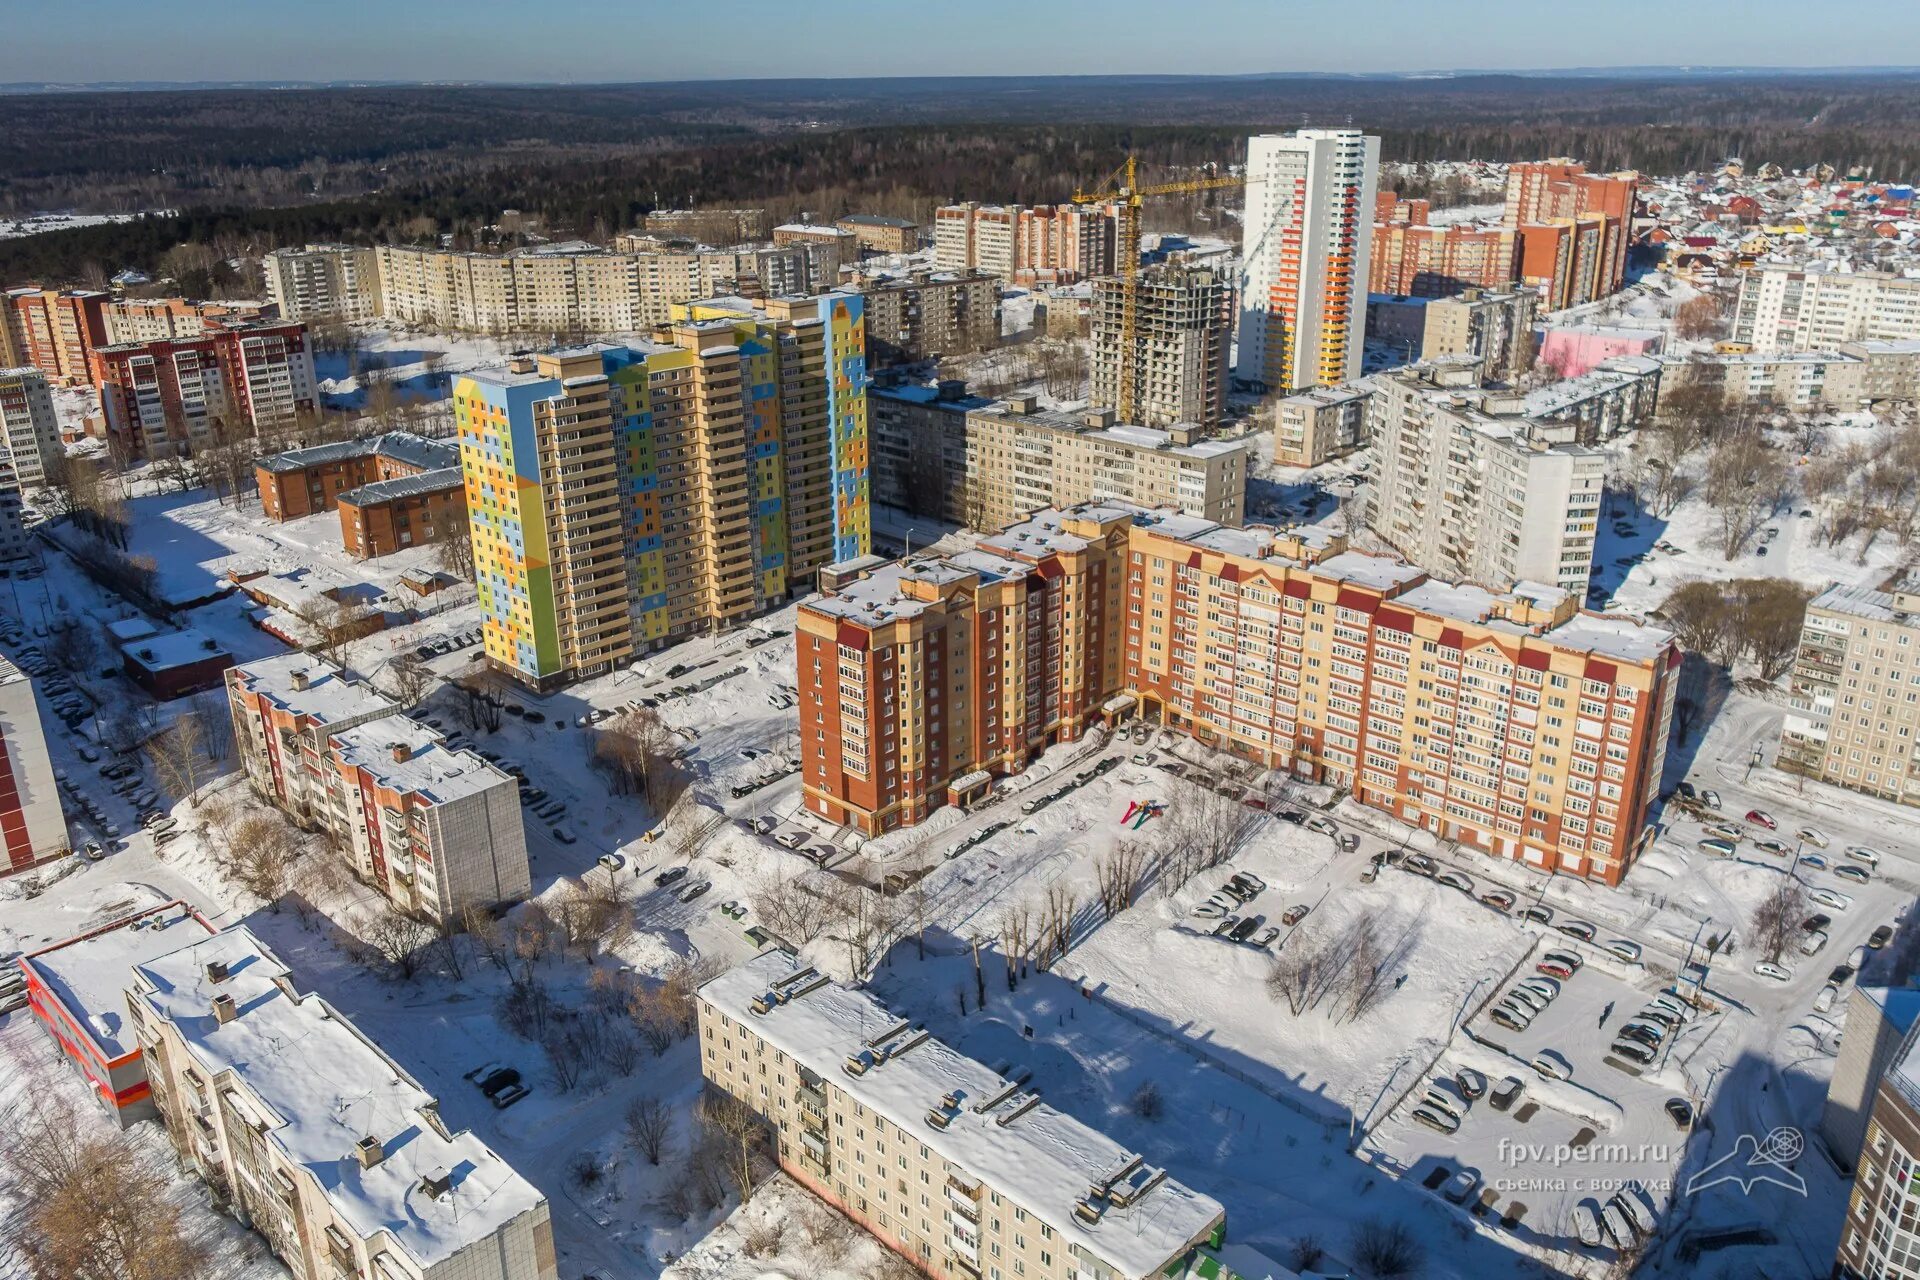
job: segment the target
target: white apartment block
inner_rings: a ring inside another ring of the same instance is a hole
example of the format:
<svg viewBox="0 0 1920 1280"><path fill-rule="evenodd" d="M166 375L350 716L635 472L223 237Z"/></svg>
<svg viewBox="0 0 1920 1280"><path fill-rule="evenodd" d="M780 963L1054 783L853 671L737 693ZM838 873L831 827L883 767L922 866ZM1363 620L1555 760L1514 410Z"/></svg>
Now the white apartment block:
<svg viewBox="0 0 1920 1280"><path fill-rule="evenodd" d="M1249 461L1243 441L1200 440L1192 423L1161 429L1116 423L1111 409L1072 413L1040 410L1034 397L1015 397L965 414L967 524L982 530L1001 529L1040 509L1116 498L1147 507L1173 507L1185 513L1232 526L1243 521Z"/></svg>
<svg viewBox="0 0 1920 1280"><path fill-rule="evenodd" d="M242 925L133 966L125 1003L157 1109L183 1162L210 1185L218 1202L262 1236L297 1278L335 1280L559 1280L546 1197L471 1132L452 1130L440 1116L438 1100L321 996L298 993L286 965Z"/></svg>
<svg viewBox="0 0 1920 1280"><path fill-rule="evenodd" d="M774 950L703 985L697 997L702 1069L709 1086L744 1103L768 1122L783 1169L936 1280L1139 1280L1181 1274L1224 1234L1224 1208L1109 1138L1042 1102L1031 1072L1016 1068L1004 1074L958 1053L863 991L844 987Z"/></svg>
<svg viewBox="0 0 1920 1280"><path fill-rule="evenodd" d="M1416 366L1371 379L1367 428L1376 464L1372 481L1359 496L1360 518L1370 531L1422 569L1503 590L1527 582L1558 588L1578 599L1586 593L1607 468L1605 451L1577 443L1577 424L1531 419L1517 396L1475 389L1471 368Z"/></svg>
<svg viewBox="0 0 1920 1280"><path fill-rule="evenodd" d="M1797 265L1762 263L1749 270L1741 281L1732 338L1759 351L1833 350L1843 343L1860 341L1897 342L1920 340L1920 277L1873 271L1845 271L1832 264Z"/></svg>
<svg viewBox="0 0 1920 1280"><path fill-rule="evenodd" d="M998 278L1026 283L1064 284L1116 271L1120 253L1137 251L1137 246L1118 246L1119 210L1118 205L983 205L975 201L937 208L934 219L935 266L942 271L982 270Z"/></svg>
<svg viewBox="0 0 1920 1280"><path fill-rule="evenodd" d="M326 741L331 735L397 712L397 706L368 685L351 680L340 669L316 655L294 652L235 666L226 671L226 684L239 758L253 788L307 827L331 828L331 783Z"/></svg>
<svg viewBox="0 0 1920 1280"><path fill-rule="evenodd" d="M1364 383L1304 391L1278 400L1275 405L1274 462L1280 466L1312 467L1365 445L1367 438L1367 402L1371 392L1370 383Z"/></svg>
<svg viewBox="0 0 1920 1280"><path fill-rule="evenodd" d="M12 464L16 484L24 490L45 486L49 467L62 450L57 418L44 374L36 367L0 369L0 446Z"/></svg>
<svg viewBox="0 0 1920 1280"><path fill-rule="evenodd" d="M67 855L71 847L33 681L5 658L0 656L0 784L0 877Z"/></svg>
<svg viewBox="0 0 1920 1280"><path fill-rule="evenodd" d="M31 558L34 548L34 540L25 527L20 490L10 464L0 463L0 562L11 563Z"/></svg>
<svg viewBox="0 0 1920 1280"><path fill-rule="evenodd" d="M404 910L435 920L457 921L468 905L490 906L524 899L532 890L516 779L469 751L450 750L439 734L403 715L390 715L329 735L327 749L330 828L350 853L356 873Z"/></svg>
<svg viewBox="0 0 1920 1280"><path fill-rule="evenodd" d="M1698 383L1718 387L1728 403L1761 402L1800 412L1834 409L1851 410L1879 403L1920 400L1920 340L1845 343L1835 350L1790 350L1713 353L1663 358L1663 383L1669 387Z"/></svg>
<svg viewBox="0 0 1920 1280"><path fill-rule="evenodd" d="M1909 574L1873 587L1835 585L1811 601L1805 616L1800 646L1789 682L1791 708L1783 725L1779 766L1840 786L1910 805L1920 805L1920 580Z"/></svg>
<svg viewBox="0 0 1920 1280"><path fill-rule="evenodd" d="M1243 238L1244 283L1241 298L1236 376L1282 393L1351 381L1361 374L1379 139L1354 129L1305 129L1293 134L1249 137L1246 175L1248 180Z"/></svg>
<svg viewBox="0 0 1920 1280"><path fill-rule="evenodd" d="M382 290L376 249L364 246L310 244L304 247L275 249L264 256L263 265L269 300L276 304L282 319L306 321L366 321L382 315Z"/></svg>

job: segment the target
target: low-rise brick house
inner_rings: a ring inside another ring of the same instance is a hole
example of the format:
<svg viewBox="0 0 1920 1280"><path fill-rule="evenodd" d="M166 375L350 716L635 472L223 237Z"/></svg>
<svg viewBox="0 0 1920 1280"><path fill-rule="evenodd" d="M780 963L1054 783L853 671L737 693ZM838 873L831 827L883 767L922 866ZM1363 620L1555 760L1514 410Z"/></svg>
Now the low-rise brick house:
<svg viewBox="0 0 1920 1280"><path fill-rule="evenodd" d="M345 550L356 559L378 558L409 547L440 541L466 519L464 477L459 465L381 480L339 494L337 500Z"/></svg>
<svg viewBox="0 0 1920 1280"><path fill-rule="evenodd" d="M259 458L254 465L263 511L272 520L285 521L335 509L340 495L376 482L459 466L458 449L411 433L394 431L367 439L344 441L296 449Z"/></svg>

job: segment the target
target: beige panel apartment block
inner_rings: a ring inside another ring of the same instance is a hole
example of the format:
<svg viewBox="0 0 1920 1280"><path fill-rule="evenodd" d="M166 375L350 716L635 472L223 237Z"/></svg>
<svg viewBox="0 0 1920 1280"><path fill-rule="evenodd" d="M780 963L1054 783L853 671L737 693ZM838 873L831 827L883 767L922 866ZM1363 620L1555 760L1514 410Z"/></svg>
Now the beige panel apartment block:
<svg viewBox="0 0 1920 1280"><path fill-rule="evenodd" d="M1372 391L1368 383L1359 384L1309 391L1282 398L1275 403L1274 460L1278 466L1313 467L1367 444L1367 401Z"/></svg>
<svg viewBox="0 0 1920 1280"><path fill-rule="evenodd" d="M1911 575L1898 575L1877 587L1834 586L1815 598L1807 608L1798 654L1789 681L1791 709L1784 722L1778 763L1782 768L1904 804L1920 805L1920 583Z"/></svg>

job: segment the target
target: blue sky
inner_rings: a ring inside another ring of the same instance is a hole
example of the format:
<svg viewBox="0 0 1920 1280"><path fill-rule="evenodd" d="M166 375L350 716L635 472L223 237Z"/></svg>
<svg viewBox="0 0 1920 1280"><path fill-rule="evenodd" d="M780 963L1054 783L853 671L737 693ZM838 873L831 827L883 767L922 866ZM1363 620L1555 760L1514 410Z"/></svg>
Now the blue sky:
<svg viewBox="0 0 1920 1280"><path fill-rule="evenodd" d="M1713 65L1862 65L1920 61L1920 5L1911 0L1739 0L1693 9L1664 0L1616 0L1597 6L1564 6L1533 0L823 0L346 0L5 0L0 5L0 80L444 79L618 81L785 76L1393 71L1462 67L1513 68L1671 64L1686 58Z"/></svg>

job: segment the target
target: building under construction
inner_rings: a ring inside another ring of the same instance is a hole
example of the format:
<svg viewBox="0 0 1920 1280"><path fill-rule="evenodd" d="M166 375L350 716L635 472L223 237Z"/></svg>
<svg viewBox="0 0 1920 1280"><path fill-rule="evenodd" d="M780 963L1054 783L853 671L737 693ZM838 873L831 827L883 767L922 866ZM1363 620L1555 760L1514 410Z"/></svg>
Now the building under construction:
<svg viewBox="0 0 1920 1280"><path fill-rule="evenodd" d="M1132 283L1109 276L1093 283L1091 392L1094 405L1118 406L1125 366L1130 364L1134 409L1128 421L1153 428L1185 423L1206 427L1218 426L1224 414L1235 293L1225 275L1210 268L1171 265L1143 270ZM1126 321L1126 290L1134 289L1134 311L1130 342Z"/></svg>

